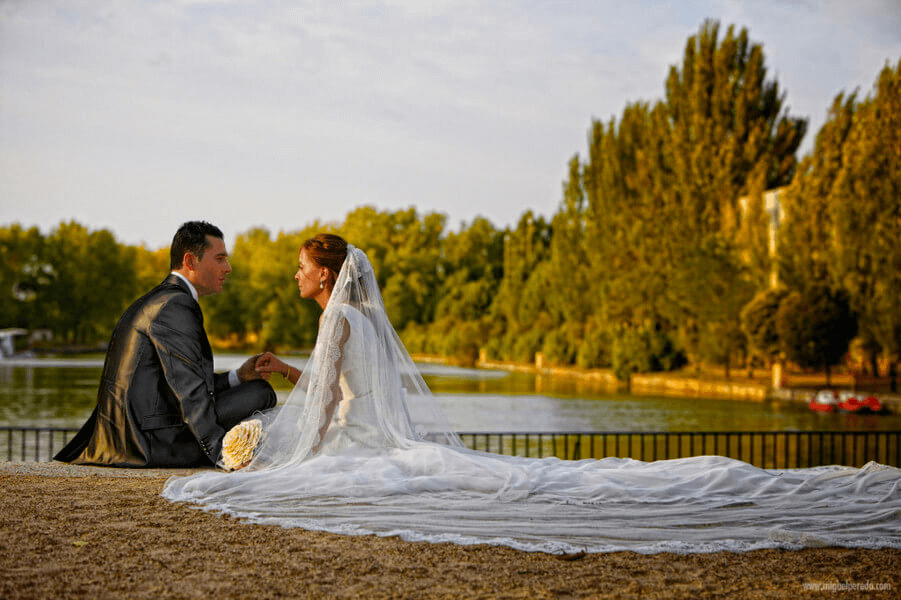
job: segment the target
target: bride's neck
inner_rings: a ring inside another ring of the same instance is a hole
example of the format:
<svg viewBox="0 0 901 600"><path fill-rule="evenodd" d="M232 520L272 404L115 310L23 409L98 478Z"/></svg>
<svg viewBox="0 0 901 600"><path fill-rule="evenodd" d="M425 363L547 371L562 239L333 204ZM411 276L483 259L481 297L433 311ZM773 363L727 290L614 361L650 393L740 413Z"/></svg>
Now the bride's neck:
<svg viewBox="0 0 901 600"><path fill-rule="evenodd" d="M321 309L324 311L327 305L331 295L332 289L328 287L322 290L315 298L316 302L320 305Z"/></svg>

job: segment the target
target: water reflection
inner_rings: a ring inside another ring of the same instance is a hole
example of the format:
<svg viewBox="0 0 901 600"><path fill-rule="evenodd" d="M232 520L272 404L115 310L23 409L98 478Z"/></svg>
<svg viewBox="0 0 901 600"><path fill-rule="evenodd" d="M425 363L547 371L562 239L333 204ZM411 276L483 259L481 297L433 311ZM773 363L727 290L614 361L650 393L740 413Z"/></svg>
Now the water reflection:
<svg viewBox="0 0 901 600"><path fill-rule="evenodd" d="M685 398L632 396L627 394L613 394L584 381L538 377L531 374L456 368L423 363L420 367L426 381L436 395L452 426L461 431L537 432L542 431L628 431L755 430L759 431L808 430L901 430L901 415L871 416L814 413L799 403L754 402ZM93 410L103 361L101 356L71 360L35 359L0 363L0 425L78 427ZM226 370L240 365L245 356L223 355L216 357L216 370ZM289 387L277 379L277 393L283 401L290 392ZM294 367L303 368L307 362L303 356L288 359Z"/></svg>
<svg viewBox="0 0 901 600"><path fill-rule="evenodd" d="M95 407L98 382L102 367L102 361L99 365L81 364L43 366L34 364L14 365L0 363L0 425L70 427L80 425Z"/></svg>

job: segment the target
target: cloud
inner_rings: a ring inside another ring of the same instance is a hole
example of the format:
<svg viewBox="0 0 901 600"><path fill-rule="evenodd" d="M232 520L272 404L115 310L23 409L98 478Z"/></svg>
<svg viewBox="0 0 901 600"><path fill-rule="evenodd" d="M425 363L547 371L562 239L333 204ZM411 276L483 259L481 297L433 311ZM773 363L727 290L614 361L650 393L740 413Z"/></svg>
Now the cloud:
<svg viewBox="0 0 901 600"><path fill-rule="evenodd" d="M211 218L235 234L257 224L274 230L298 228L316 219L337 220L363 202L391 210L410 207L449 214L451 225L483 214L500 226L514 224L527 208L549 216L558 204L569 157L584 152L591 120L617 118L627 102L660 100L669 66L680 61L686 40L708 16L749 28L753 40L763 42L771 74L780 80L794 114L822 118L835 92L872 83L886 58L901 56L897 10L890 1L836 2L546 2L388 0L347 4L253 0L238 2L167 1L119 4L51 0L0 4L0 80L5 94L0 110L0 187L3 221L49 226L75 216L90 226L111 226L121 239L165 245L181 214Z"/></svg>

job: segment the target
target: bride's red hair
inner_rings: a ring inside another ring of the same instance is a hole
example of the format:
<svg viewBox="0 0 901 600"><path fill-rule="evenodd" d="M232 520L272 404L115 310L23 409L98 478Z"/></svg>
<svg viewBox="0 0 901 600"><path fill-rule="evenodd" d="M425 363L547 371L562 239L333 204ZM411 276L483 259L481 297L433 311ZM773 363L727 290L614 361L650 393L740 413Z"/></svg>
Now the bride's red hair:
<svg viewBox="0 0 901 600"><path fill-rule="evenodd" d="M326 233L321 233L302 243L301 249L306 250L308 256L317 266L327 268L329 272L329 284L334 286L338 275L347 255L347 242L339 236Z"/></svg>

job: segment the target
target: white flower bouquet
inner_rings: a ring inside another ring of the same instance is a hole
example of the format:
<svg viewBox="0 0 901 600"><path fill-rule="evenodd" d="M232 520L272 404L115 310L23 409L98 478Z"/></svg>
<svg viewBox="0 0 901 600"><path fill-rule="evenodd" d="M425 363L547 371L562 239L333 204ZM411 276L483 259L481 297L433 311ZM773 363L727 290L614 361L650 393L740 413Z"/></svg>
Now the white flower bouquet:
<svg viewBox="0 0 901 600"><path fill-rule="evenodd" d="M222 463L226 470L231 471L242 468L251 461L262 437L262 421L257 419L240 422L226 433L223 440Z"/></svg>

